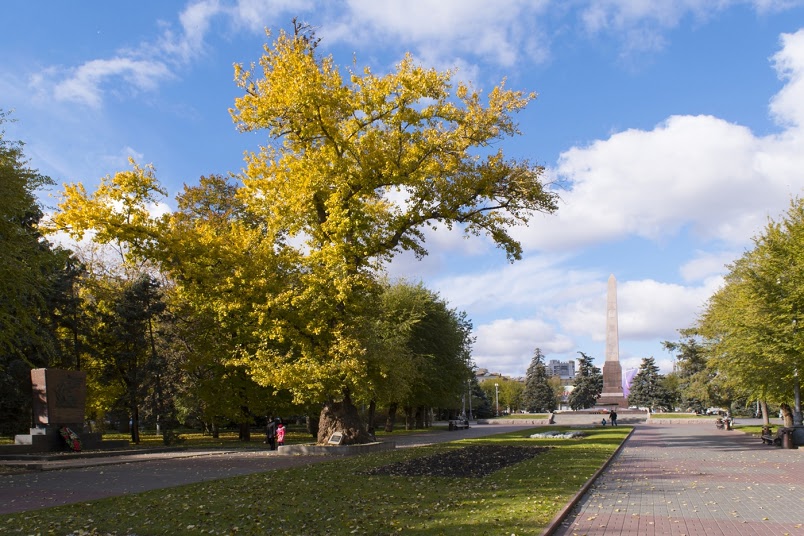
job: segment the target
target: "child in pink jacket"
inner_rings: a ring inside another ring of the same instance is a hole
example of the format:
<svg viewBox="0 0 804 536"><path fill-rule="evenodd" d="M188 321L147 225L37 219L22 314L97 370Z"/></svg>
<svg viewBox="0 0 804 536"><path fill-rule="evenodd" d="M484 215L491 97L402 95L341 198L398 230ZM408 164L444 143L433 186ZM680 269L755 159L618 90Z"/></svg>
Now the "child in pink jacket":
<svg viewBox="0 0 804 536"><path fill-rule="evenodd" d="M284 424L280 423L279 423L276 431L276 435L277 445L280 446L284 445L285 429L285 428Z"/></svg>

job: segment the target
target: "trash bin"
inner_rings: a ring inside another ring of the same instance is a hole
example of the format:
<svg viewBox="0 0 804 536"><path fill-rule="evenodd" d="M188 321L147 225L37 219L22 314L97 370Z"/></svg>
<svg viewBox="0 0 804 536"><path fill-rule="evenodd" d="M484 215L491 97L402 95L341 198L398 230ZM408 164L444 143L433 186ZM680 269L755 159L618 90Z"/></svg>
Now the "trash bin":
<svg viewBox="0 0 804 536"><path fill-rule="evenodd" d="M781 447L784 449L794 449L795 447L793 439L793 428L785 428L781 430L782 438L781 436L782 442Z"/></svg>

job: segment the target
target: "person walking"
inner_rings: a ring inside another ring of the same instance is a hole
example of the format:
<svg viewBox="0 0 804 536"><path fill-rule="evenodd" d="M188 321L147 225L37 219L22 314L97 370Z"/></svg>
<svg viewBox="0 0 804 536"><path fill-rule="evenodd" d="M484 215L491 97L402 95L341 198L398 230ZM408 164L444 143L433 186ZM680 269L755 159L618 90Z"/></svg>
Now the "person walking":
<svg viewBox="0 0 804 536"><path fill-rule="evenodd" d="M617 420L618 416L616 410L612 409L610 413L610 420L611 426L617 426Z"/></svg>

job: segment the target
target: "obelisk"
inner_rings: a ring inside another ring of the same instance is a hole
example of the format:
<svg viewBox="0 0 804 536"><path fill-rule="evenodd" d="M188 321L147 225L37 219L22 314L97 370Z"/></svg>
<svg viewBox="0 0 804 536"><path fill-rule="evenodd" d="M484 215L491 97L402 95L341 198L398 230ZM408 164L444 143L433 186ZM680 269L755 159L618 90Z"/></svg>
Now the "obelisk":
<svg viewBox="0 0 804 536"><path fill-rule="evenodd" d="M597 405L628 407L623 393L622 382L622 369L619 359L619 343L617 301L616 280L613 274L608 278L607 293L606 342L606 353L603 368L603 388L601 396L597 401Z"/></svg>

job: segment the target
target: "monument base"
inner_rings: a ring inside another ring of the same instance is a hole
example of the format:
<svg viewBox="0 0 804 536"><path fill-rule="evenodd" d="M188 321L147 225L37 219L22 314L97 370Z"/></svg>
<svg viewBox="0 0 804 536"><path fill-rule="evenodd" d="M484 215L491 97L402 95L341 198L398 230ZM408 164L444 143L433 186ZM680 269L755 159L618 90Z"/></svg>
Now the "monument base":
<svg viewBox="0 0 804 536"><path fill-rule="evenodd" d="M611 394L611 395L604 393L596 402L597 407L603 406L610 407L615 406L621 409L628 409L627 399L621 394Z"/></svg>
<svg viewBox="0 0 804 536"><path fill-rule="evenodd" d="M17 453L39 453L69 451L70 450L61 434L58 427L49 426L45 427L30 428L30 434L15 435L15 445L0 448L4 452L13 449ZM102 433L77 432L81 429L81 425L68 426L78 434L82 444L82 450L104 450L125 448L129 446L129 440L102 440Z"/></svg>

